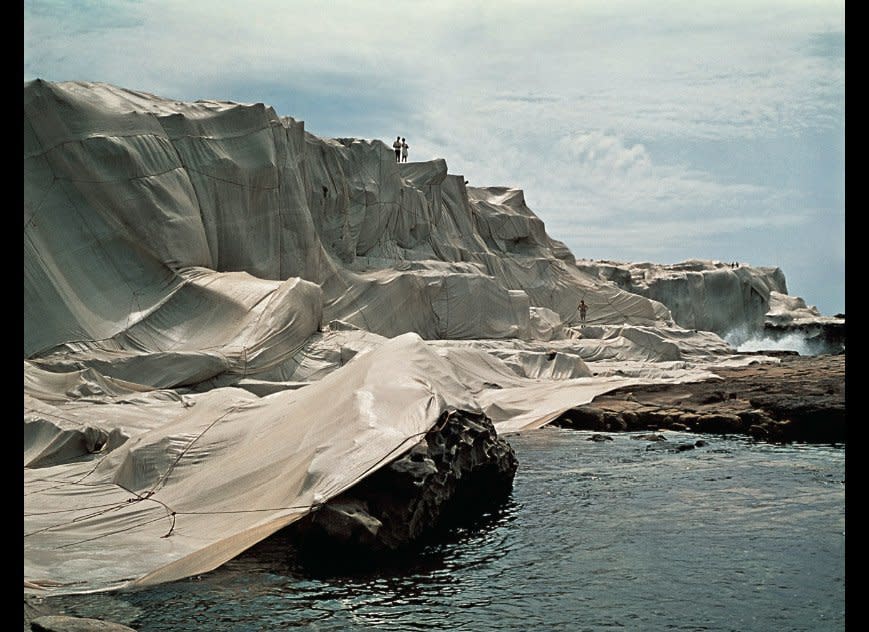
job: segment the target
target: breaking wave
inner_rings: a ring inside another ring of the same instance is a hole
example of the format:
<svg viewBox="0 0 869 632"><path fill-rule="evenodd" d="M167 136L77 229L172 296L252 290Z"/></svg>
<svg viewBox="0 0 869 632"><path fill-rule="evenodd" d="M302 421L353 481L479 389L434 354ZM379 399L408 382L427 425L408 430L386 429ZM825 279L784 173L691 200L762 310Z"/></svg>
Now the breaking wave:
<svg viewBox="0 0 869 632"><path fill-rule="evenodd" d="M835 352L827 344L816 339L810 339L803 333L795 332L774 336L767 335L763 332L751 331L744 328L739 328L729 332L724 336L724 340L739 352L780 351L793 351L804 356L816 355Z"/></svg>

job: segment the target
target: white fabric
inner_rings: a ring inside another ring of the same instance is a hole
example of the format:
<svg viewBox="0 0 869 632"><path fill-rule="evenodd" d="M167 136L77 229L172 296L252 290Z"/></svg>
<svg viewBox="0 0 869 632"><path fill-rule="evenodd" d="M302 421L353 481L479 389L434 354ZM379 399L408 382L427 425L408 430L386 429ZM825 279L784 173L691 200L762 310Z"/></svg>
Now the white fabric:
<svg viewBox="0 0 869 632"><path fill-rule="evenodd" d="M671 314L665 306L578 267L566 245L550 238L518 188L468 186L463 176L448 174L444 160L397 164L389 147L380 141L317 138L264 105L203 101L183 103L102 84L36 81L24 85L24 577L26 590L44 594L108 590L177 579L211 570L350 486L407 449L452 407L488 413L501 433L539 427L573 407L620 386L702 379L711 375L702 367L732 358L729 347L716 335L670 327ZM587 325L579 328L578 301L588 304Z"/></svg>
<svg viewBox="0 0 869 632"><path fill-rule="evenodd" d="M160 391L141 392L131 387L82 398L70 396L70 383L86 383L88 371L61 378L25 365L25 471L24 538L25 580L29 585L69 592L97 590L176 579L212 569L348 487L416 443L446 408L477 409L463 387L452 377L447 363L429 350L415 334L407 334L353 359L342 369L302 389L284 391L261 398L236 388L218 388L203 394L168 398ZM86 440L101 432L129 438L109 452ZM70 433L80 434L77 454L68 444L59 465L35 455L58 454L57 443L75 443Z"/></svg>

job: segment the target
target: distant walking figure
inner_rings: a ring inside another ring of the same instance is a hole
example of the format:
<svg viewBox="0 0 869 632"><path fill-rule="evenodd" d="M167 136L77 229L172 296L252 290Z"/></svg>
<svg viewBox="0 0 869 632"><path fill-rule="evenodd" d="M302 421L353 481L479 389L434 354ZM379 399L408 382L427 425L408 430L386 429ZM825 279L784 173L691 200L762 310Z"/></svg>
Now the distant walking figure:
<svg viewBox="0 0 869 632"><path fill-rule="evenodd" d="M409 146L406 144L404 137L401 140L401 162L407 162L408 150Z"/></svg>
<svg viewBox="0 0 869 632"><path fill-rule="evenodd" d="M587 306L583 300L581 300L578 307L580 314L580 319L583 324L586 322Z"/></svg>
<svg viewBox="0 0 869 632"><path fill-rule="evenodd" d="M401 157L402 145L402 141L400 137L401 136L397 136L396 140L393 144L395 154L395 158L396 162L400 162Z"/></svg>

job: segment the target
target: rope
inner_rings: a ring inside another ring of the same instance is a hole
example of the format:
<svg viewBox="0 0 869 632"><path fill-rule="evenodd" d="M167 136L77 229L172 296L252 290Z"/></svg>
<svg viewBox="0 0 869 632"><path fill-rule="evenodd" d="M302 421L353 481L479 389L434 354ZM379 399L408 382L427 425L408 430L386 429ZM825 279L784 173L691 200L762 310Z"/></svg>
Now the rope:
<svg viewBox="0 0 869 632"><path fill-rule="evenodd" d="M121 485L116 485L134 496L126 501L93 506L96 511L76 517L71 520L46 527L24 534L24 538L63 527L117 510L134 503L148 500L157 503L166 510L166 514L141 523L56 547L67 548L138 528L168 518L172 520L169 529L160 539L172 536L179 515L222 515L285 511L317 510L329 500L303 505L296 505L251 509L208 511L176 511L166 504L153 496L172 470L195 442L226 415L222 415L191 440L175 461L151 489L141 494L128 489ZM440 419L431 429L412 434L363 471L356 481L362 480L389 459L410 440L425 436L431 432L440 432L458 411L454 409L448 409L442 414ZM25 516L58 514L78 510L72 509L26 514ZM347 486L336 493L334 497L345 491L351 486Z"/></svg>

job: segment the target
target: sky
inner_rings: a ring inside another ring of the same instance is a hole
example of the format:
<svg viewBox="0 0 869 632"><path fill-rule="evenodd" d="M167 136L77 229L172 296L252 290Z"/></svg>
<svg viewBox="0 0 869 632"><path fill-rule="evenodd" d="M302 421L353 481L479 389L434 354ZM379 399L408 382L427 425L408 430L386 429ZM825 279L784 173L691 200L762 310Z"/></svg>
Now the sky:
<svg viewBox="0 0 869 632"><path fill-rule="evenodd" d="M212 99L271 105L278 114L304 121L306 130L318 136L379 139L389 144L399 135L408 139L410 161L445 158L450 173L464 175L472 186L507 186L523 189L528 206L543 220L551 237L563 241L577 258L669 264L697 258L782 268L790 292L827 315L845 312L845 0L430 0L234 1L212 0L24 0L24 80L105 82L178 100Z"/></svg>

